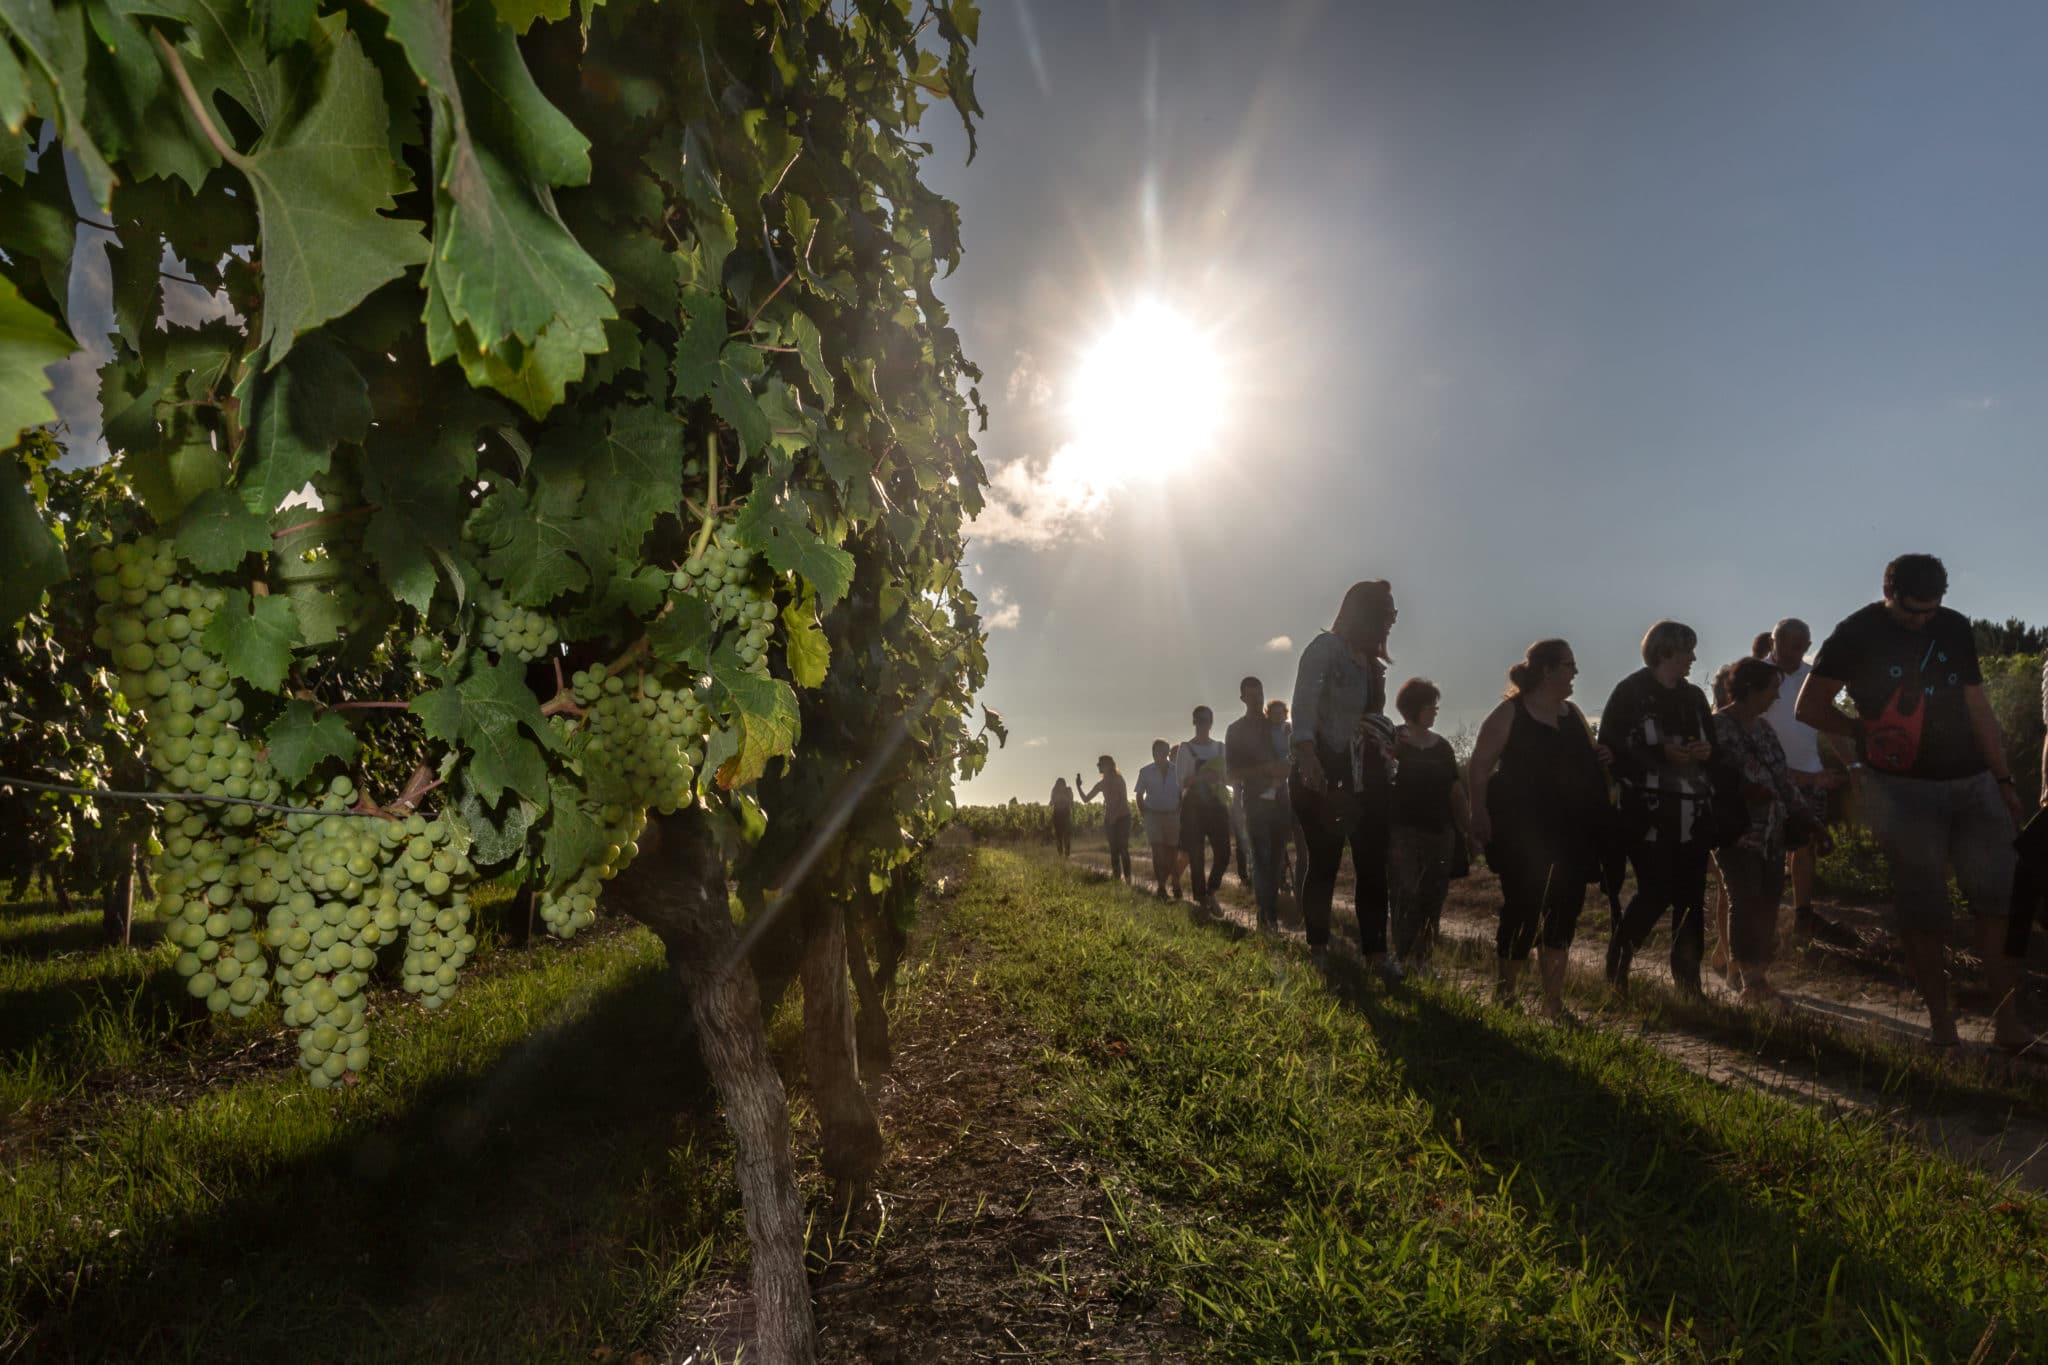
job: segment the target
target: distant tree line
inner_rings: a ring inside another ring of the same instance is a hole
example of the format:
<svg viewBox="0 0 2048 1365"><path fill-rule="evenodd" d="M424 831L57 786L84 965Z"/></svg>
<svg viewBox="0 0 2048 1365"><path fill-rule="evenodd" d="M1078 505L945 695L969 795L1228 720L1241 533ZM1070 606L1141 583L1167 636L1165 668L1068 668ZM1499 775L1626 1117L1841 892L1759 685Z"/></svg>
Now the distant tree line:
<svg viewBox="0 0 2048 1365"><path fill-rule="evenodd" d="M2038 656L2048 653L2048 627L2031 626L2015 617L2009 617L2002 624L1980 618L1971 622L1978 652L1982 657Z"/></svg>

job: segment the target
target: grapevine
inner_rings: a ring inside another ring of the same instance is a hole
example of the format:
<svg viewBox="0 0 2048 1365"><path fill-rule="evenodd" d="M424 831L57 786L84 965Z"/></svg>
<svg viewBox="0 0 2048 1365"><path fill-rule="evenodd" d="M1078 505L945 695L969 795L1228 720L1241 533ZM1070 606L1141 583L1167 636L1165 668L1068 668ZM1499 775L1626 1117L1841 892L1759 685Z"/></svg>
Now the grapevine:
<svg viewBox="0 0 2048 1365"><path fill-rule="evenodd" d="M921 180L919 122L937 98L974 130L971 3L700 1L587 7L572 21L489 3L123 8L54 0L0 12L0 68L27 77L0 131L0 223L70 223L69 173L120 240L101 393L107 446L138 504L139 531L90 556L97 654L112 664L159 793L157 889L189 990L219 1013L279 1009L311 1086L375 1079L374 1021L409 1004L373 990L381 978L442 1009L476 949L467 893L484 874L530 877L548 928L565 937L589 927L608 892L654 923L722 1043L720 1083L778 1090L753 1011L736 1007L725 849L752 904L788 856L848 889L901 884L981 750L964 717L986 665L976 604L959 576L962 532L985 482L972 437L978 382L932 284L960 258L958 213ZM0 520L21 543L0 607L14 622L71 570L38 463L6 443L54 414L32 385L0 392L0 449L23 478L0 478ZM0 256L0 368L32 376L72 350L67 231L15 239ZM757 1187L757 1276L780 1276L762 1319L769 1359L808 1355L799 1228ZM154 262L166 248L236 312L195 328L169 321ZM787 1133L741 1132L748 1171L787 1170L769 1152ZM238 794L292 808L288 815L197 799ZM801 933L767 907L748 933ZM419 768L401 783L377 766L399 751ZM91 35L54 56L47 35Z"/></svg>

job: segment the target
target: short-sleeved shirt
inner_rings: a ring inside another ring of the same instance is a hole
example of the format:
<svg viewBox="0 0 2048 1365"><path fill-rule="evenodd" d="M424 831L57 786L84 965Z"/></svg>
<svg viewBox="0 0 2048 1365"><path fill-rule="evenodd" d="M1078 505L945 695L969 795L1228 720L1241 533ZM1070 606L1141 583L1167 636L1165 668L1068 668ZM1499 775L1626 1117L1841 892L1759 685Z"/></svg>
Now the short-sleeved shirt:
<svg viewBox="0 0 2048 1365"><path fill-rule="evenodd" d="M1813 666L1803 660L1792 671L1782 673L1779 696L1763 717L1773 730L1780 744L1786 765L1792 770L1804 773L1817 773L1822 769L1818 731L1796 719L1795 708L1798 694Z"/></svg>
<svg viewBox="0 0 2048 1365"><path fill-rule="evenodd" d="M1197 771L1212 766L1221 771L1224 764L1224 742L1212 737L1206 740L1189 739L1181 742L1173 757L1174 774L1183 791L1183 803L1199 800L1221 804L1227 802L1227 793L1211 787L1198 793L1190 784Z"/></svg>
<svg viewBox="0 0 2048 1365"><path fill-rule="evenodd" d="M1181 793L1170 762L1163 768L1159 763L1149 763L1141 771L1135 785L1135 796L1141 810L1164 814L1178 811L1181 804Z"/></svg>
<svg viewBox="0 0 2048 1365"><path fill-rule="evenodd" d="M1862 757L1874 770L1931 781L1969 777L1988 769L1969 719L1964 689L1983 682L1969 619L1949 608L1940 608L1925 627L1914 631L1896 623L1883 602L1871 604L1842 621L1823 644L1813 664L1814 674L1843 681L1860 719Z"/></svg>
<svg viewBox="0 0 2048 1365"><path fill-rule="evenodd" d="M1226 762L1233 772L1278 761L1285 762L1289 757L1287 730L1261 716L1242 716L1230 724L1225 733ZM1244 798L1248 800L1275 799L1285 785L1284 779L1248 778L1241 779Z"/></svg>
<svg viewBox="0 0 2048 1365"><path fill-rule="evenodd" d="M1453 819L1451 794L1461 775L1455 752L1449 741L1440 736L1432 736L1430 743L1419 748L1403 741L1396 748L1398 766L1392 789L1392 820L1397 824L1440 830Z"/></svg>

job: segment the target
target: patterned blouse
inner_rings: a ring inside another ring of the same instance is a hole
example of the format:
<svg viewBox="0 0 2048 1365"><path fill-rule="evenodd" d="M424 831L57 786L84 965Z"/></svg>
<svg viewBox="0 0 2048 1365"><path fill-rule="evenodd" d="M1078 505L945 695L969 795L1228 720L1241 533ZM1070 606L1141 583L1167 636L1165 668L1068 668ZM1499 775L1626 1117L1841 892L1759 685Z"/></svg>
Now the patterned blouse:
<svg viewBox="0 0 2048 1365"><path fill-rule="evenodd" d="M1749 828L1736 843L1769 859L1782 856L1785 846L1789 813L1802 808L1800 794L1790 778L1782 747L1774 729L1761 717L1743 723L1731 709L1714 714L1719 759L1738 769L1748 789ZM1772 794L1760 800L1754 793L1759 787Z"/></svg>

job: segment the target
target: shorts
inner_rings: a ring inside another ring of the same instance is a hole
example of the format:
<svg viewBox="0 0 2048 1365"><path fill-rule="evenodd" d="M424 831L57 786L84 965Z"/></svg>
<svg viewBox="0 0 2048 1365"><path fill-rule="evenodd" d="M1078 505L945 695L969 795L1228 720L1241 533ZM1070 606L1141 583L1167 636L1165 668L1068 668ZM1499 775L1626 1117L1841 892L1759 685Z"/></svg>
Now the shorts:
<svg viewBox="0 0 2048 1365"><path fill-rule="evenodd" d="M1890 861L1896 926L1902 929L1942 930L1950 918L1947 884L1951 869L1971 912L1980 917L2005 917L2009 910L2017 861L2012 820L1989 771L1964 778L1941 780L1896 776L1866 769L1860 774L1859 791L1864 819Z"/></svg>
<svg viewBox="0 0 2048 1365"><path fill-rule="evenodd" d="M1180 811L1176 809L1169 811L1148 810L1144 815L1145 831L1148 843L1155 845L1179 846L1181 836Z"/></svg>

